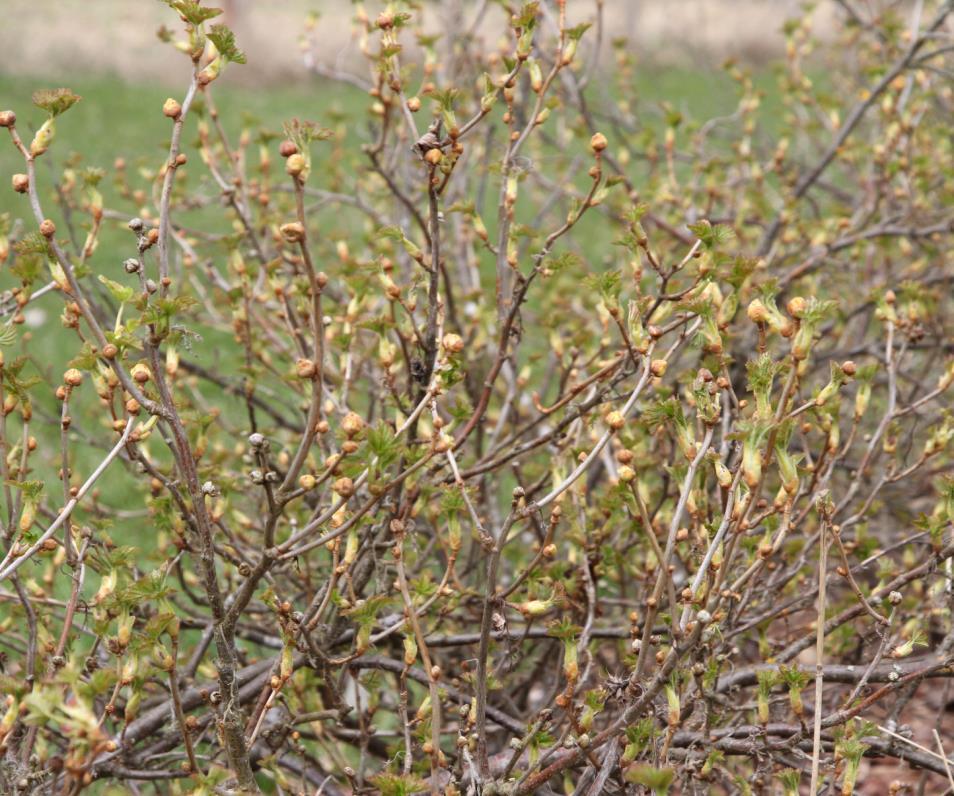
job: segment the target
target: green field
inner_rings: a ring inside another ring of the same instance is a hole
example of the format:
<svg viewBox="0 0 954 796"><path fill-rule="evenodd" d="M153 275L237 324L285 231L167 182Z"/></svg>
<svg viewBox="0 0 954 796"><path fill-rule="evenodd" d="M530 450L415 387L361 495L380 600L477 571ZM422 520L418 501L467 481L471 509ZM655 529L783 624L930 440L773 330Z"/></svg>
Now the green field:
<svg viewBox="0 0 954 796"><path fill-rule="evenodd" d="M67 86L84 99L57 121L57 140L38 165L43 205L65 240L67 230L54 187L67 164L76 169L95 167L107 172L101 184L106 208L130 217L139 211L113 189L113 163L118 156L125 159L132 183L148 184L136 176L137 169L154 170L164 161L169 125L160 108L168 95L181 97L188 79L184 73L179 89L161 85L135 86L113 78L91 75L26 78L0 75L0 106L17 111L19 132L27 141L45 115L30 103L35 89ZM244 128L254 135L263 130L278 134L283 121L296 116L330 127L341 127L354 138L353 151L368 137L366 110L369 100L354 88L317 79L265 89L246 90L232 74L216 85L214 97L227 134L234 142ZM667 69L645 71L625 99L642 128L662 132L667 114L674 110L696 122L733 113L737 99L735 86L721 69L704 72ZM60 325L61 299L53 292L36 301L33 312L42 311L46 319L24 336L22 351L30 357L33 371L48 383L49 389L36 391L36 417L32 431L49 444L58 446L58 403L52 395L70 359L80 348L75 336ZM122 260L133 254L131 237L122 220L106 220L91 265L93 273L120 279ZM11 174L24 170L20 156L7 141L0 148L0 214L9 214L9 220L24 219L27 232L33 228L26 197L15 193L8 187ZM237 352L230 337L220 332L204 332L185 356L213 371ZM105 446L107 438L95 418L94 390L84 388L82 397L73 404L74 431ZM103 502L120 506L133 478L117 466L98 483ZM194 113L186 127L183 150L190 158L189 181L205 180L204 168L196 154L196 122ZM178 214L178 220L206 231L224 231L222 213ZM73 465L76 474L88 472L101 458L95 447L78 444ZM210 392L210 402L241 411L237 400ZM75 217L74 237L81 243L85 235L87 219ZM599 96L599 86L594 84L591 103L598 108L613 98ZM318 149L312 185L323 188ZM0 289L5 290L17 284L8 273L0 272ZM50 470L32 476L51 483L56 475ZM771 84L771 75L760 75L760 83ZM235 364L222 369L235 373Z"/></svg>

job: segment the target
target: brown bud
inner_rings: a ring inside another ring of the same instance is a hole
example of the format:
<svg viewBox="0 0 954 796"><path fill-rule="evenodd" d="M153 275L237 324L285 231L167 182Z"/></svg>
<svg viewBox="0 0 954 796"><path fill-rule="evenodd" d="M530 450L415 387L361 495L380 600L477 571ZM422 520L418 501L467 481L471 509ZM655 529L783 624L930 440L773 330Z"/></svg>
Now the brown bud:
<svg viewBox="0 0 954 796"><path fill-rule="evenodd" d="M429 164L436 166L441 162L443 155L442 151L438 148L434 148L427 151L424 157Z"/></svg>
<svg viewBox="0 0 954 796"><path fill-rule="evenodd" d="M844 374L845 375L850 377L855 375L857 371L857 367L854 361L848 360L841 364L841 369Z"/></svg>
<svg viewBox="0 0 954 796"><path fill-rule="evenodd" d="M666 373L668 366L667 360L663 359L656 359L651 362L650 370L653 376L658 377L662 377Z"/></svg>
<svg viewBox="0 0 954 796"><path fill-rule="evenodd" d="M753 299L749 304L747 308L747 316L753 323L762 324L767 323L769 316L768 311L763 302L759 299Z"/></svg>
<svg viewBox="0 0 954 796"><path fill-rule="evenodd" d="M299 153L298 146L292 141L287 139L282 141L279 147L279 153L284 158L288 158Z"/></svg>
<svg viewBox="0 0 954 796"><path fill-rule="evenodd" d="M180 103L173 98L167 98L163 105L162 111L165 116L171 119L178 119L181 114L182 109Z"/></svg>
<svg viewBox="0 0 954 796"><path fill-rule="evenodd" d="M421 106L421 100L415 96L408 99L406 104L408 108L411 112L416 112L420 110Z"/></svg>
<svg viewBox="0 0 954 796"><path fill-rule="evenodd" d="M604 421L608 427L614 430L618 430L624 427L626 422L626 419L622 412L616 411L611 411L604 417Z"/></svg>
<svg viewBox="0 0 954 796"><path fill-rule="evenodd" d="M802 297L796 296L789 300L786 306L788 313L794 318L801 318L807 308L807 301Z"/></svg>
<svg viewBox="0 0 954 796"><path fill-rule="evenodd" d="M443 348L450 353L458 353L462 351L465 345L463 340L459 335L452 333L444 334L442 341Z"/></svg>
<svg viewBox="0 0 954 796"><path fill-rule="evenodd" d="M26 193L29 188L29 179L28 175L20 173L12 175L12 188L18 193Z"/></svg>
<svg viewBox="0 0 954 796"><path fill-rule="evenodd" d="M82 372L75 368L69 368L64 374L63 380L65 384L71 387L77 387L83 382L83 376Z"/></svg>
<svg viewBox="0 0 954 796"><path fill-rule="evenodd" d="M311 359L301 358L296 361L296 373L299 379L311 379L316 375L317 371L315 364Z"/></svg>
<svg viewBox="0 0 954 796"><path fill-rule="evenodd" d="M54 222L49 219L44 219L41 223L39 229L43 236L49 239L55 235L56 229Z"/></svg>
<svg viewBox="0 0 954 796"><path fill-rule="evenodd" d="M354 492L354 487L352 479L347 477L342 477L334 481L332 488L335 493L342 497L350 497Z"/></svg>
<svg viewBox="0 0 954 796"><path fill-rule="evenodd" d="M133 415L138 415L141 409L139 401L134 398L129 398L125 403L125 408L128 414Z"/></svg>
<svg viewBox="0 0 954 796"><path fill-rule="evenodd" d="M297 177L303 173L307 165L306 159L300 153L296 153L289 156L286 162L286 171L290 176Z"/></svg>
<svg viewBox="0 0 954 796"><path fill-rule="evenodd" d="M302 242L305 238L305 228L300 222L291 222L285 224L280 227L280 231L283 237L287 241L293 243Z"/></svg>
<svg viewBox="0 0 954 796"><path fill-rule="evenodd" d="M599 153L606 149L608 145L608 142L605 136L601 133L597 132L590 138L590 147L595 153Z"/></svg>
<svg viewBox="0 0 954 796"><path fill-rule="evenodd" d="M356 436L362 430L364 423L360 415L354 412L349 412L343 419L341 425L342 429L348 437Z"/></svg>
<svg viewBox="0 0 954 796"><path fill-rule="evenodd" d="M14 111L10 110L0 111L0 127L9 128L14 126L16 122L16 115Z"/></svg>
<svg viewBox="0 0 954 796"><path fill-rule="evenodd" d="M139 363L132 368L131 373L134 380L139 384L143 384L149 381L151 377L150 369L145 364Z"/></svg>
<svg viewBox="0 0 954 796"><path fill-rule="evenodd" d="M107 343L102 349L102 353L105 358L110 360L115 358L118 352L117 346L111 343Z"/></svg>

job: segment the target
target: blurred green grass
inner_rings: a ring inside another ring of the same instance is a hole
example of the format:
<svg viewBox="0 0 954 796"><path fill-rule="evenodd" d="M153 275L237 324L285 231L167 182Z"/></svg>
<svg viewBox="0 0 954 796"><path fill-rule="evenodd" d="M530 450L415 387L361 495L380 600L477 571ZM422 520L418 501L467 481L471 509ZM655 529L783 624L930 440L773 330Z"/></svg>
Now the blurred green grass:
<svg viewBox="0 0 954 796"><path fill-rule="evenodd" d="M166 96L181 97L188 77L184 76L179 90L158 84L133 85L114 78L81 74L27 79L0 75L0 107L17 111L20 134L27 142L45 115L30 103L35 89L67 86L84 99L57 121L57 138L51 150L39 162L40 191L46 212L56 220L61 234L66 235L60 210L54 203L54 186L67 162L75 168L98 167L108 173L101 186L107 208L133 216L135 209L112 188L113 161L121 156L130 168L159 168L167 152L170 124L160 111ZM370 99L351 87L323 80L278 85L265 90L250 90L226 79L215 85L214 99L228 136L234 143L243 127L279 132L283 121L296 116L332 127L332 118L341 120L362 141L367 131L366 112ZM638 112L639 123L662 134L667 107L683 114L687 119L702 120L734 113L737 102L736 87L722 70L690 71L679 69L642 70L634 85L623 87L617 96ZM31 330L22 346L36 372L47 380L47 386L37 389L34 431L47 445L58 446L58 404L52 393L79 347L74 333L63 328L59 322L61 300L50 293L35 304L46 316L44 323ZM93 271L116 278L123 258L130 255L131 236L120 221L106 221L91 266ZM205 331L186 356L215 371L234 373L240 353L229 334ZM26 198L9 189L10 175L24 169L19 155L5 139L0 147L0 213L23 219L28 231L33 225ZM111 442L96 418L95 392L88 386L72 408L75 431L100 442L105 449ZM114 508L127 502L134 475L117 465L98 484L101 502ZM198 180L204 169L195 153L196 123L192 117L185 130L183 150L190 158L190 180ZM90 445L79 445L71 466L80 477L94 468L103 455ZM53 485L59 457L47 457L32 476ZM241 418L242 405L233 397L210 393L210 402ZM222 216L207 212L188 221L213 224L212 229L228 229ZM144 544L134 520L129 530L116 528L116 539ZM592 103L596 108L615 99L596 85ZM8 273L0 272L0 290L16 285ZM312 184L321 188L321 167L317 159ZM766 74L758 76L764 86L772 79ZM81 243L86 230L79 228L76 233Z"/></svg>

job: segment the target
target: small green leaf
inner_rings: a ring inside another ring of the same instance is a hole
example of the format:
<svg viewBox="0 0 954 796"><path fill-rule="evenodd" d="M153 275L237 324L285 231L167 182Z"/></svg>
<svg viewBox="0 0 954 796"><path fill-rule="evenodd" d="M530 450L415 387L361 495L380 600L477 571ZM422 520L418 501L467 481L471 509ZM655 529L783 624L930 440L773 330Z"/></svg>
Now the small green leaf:
<svg viewBox="0 0 954 796"><path fill-rule="evenodd" d="M132 288L110 279L103 275L99 275L99 279L106 287L115 300L123 303L131 301L135 297L135 292Z"/></svg>
<svg viewBox="0 0 954 796"><path fill-rule="evenodd" d="M70 89L64 88L52 89L39 90L33 93L32 98L34 105L48 112L51 117L56 117L64 112L81 99L79 95L74 94Z"/></svg>
<svg viewBox="0 0 954 796"><path fill-rule="evenodd" d="M234 33L226 26L221 24L217 24L212 26L207 35L209 40L213 43L222 57L229 61L242 64L246 64L246 55L237 47Z"/></svg>

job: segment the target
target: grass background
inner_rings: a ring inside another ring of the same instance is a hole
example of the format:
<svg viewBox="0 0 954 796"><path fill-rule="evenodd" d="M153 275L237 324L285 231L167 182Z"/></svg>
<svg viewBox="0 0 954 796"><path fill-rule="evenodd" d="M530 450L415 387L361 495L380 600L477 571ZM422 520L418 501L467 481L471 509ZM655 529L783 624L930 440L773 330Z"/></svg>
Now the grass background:
<svg viewBox="0 0 954 796"><path fill-rule="evenodd" d="M0 106L16 110L20 135L28 142L45 115L31 104L31 94L36 89L66 86L84 98L57 120L56 142L37 163L43 209L56 221L60 238L67 235L62 213L55 203L55 184L67 164L75 168L98 167L107 173L100 186L107 208L131 217L138 211L113 188L113 163L118 156L124 158L134 188L146 185L134 175L138 168L158 169L167 154L170 124L160 111L166 96L182 97L188 78L185 63L178 89L159 83L133 84L114 77L91 74L56 74L33 78L0 74ZM357 147L367 136L366 110L371 100L353 87L318 79L279 83L266 89L243 86L234 65L215 86L215 99L224 128L234 143L242 129L280 131L282 122L295 116L331 126L330 117L342 118ZM663 135L666 106L681 112L687 120L701 121L734 113L737 101L736 87L723 71L657 67L640 71L636 84L622 89L640 124ZM21 339L7 355L26 354L30 360L28 368L46 382L35 389L35 417L31 429L47 451L59 450L59 404L53 393L79 344L74 332L64 329L59 320L63 300L51 292L29 307L33 324L27 324ZM76 445L71 467L80 481L96 466L113 440L98 419L95 390L88 384L71 403L75 432L97 443ZM122 221L105 220L98 248L89 263L93 273L124 281L120 263L132 253L132 237ZM240 352L228 333L203 331L201 336L184 356L213 371L234 374ZM7 140L0 145L0 214L8 213L11 220L22 219L27 232L34 229L27 198L9 189L10 175L24 169L20 155ZM114 466L98 483L99 500L113 509L126 505L135 476L121 466ZM30 477L47 482L49 506L57 506L59 455L34 456L36 470ZM188 119L182 149L190 157L189 178L194 186L206 172L196 153L196 120ZM244 410L238 400L212 388L205 393L210 403L233 415L240 424ZM224 214L208 211L189 220L179 213L178 220L208 229L226 231ZM118 541L149 545L148 535L143 543L135 517L130 517L130 527L114 529ZM9 289L18 283L6 270L0 270L0 291ZM320 154L316 146L316 165L310 183L322 188ZM614 98L600 95L598 87L590 103L597 109ZM75 219L79 242L85 237L85 220L80 213ZM772 83L771 74L762 72L757 81L767 89ZM325 212L321 218L333 220L336 214ZM587 240L586 230L581 226L580 240Z"/></svg>

